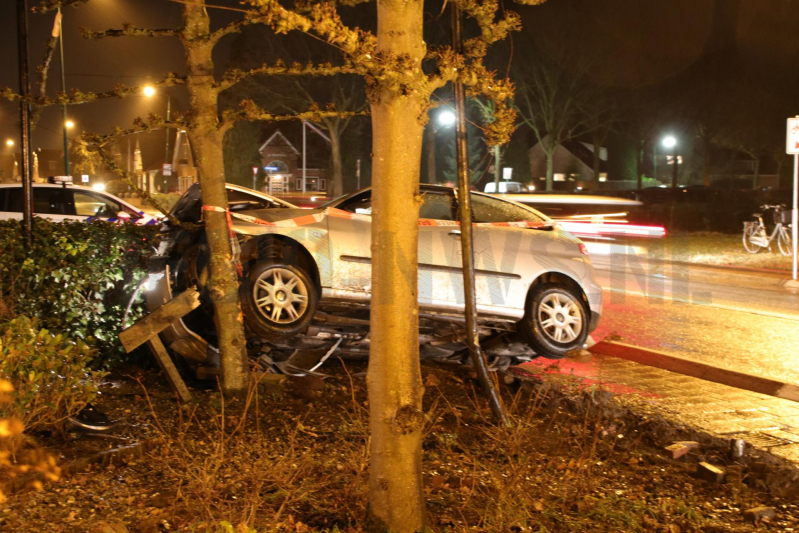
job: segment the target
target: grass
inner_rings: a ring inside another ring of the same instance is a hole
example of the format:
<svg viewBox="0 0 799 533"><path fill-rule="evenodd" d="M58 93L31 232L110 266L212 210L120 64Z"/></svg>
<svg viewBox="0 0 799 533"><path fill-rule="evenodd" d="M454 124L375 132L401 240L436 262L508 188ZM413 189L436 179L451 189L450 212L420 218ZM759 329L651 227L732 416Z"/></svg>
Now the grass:
<svg viewBox="0 0 799 533"><path fill-rule="evenodd" d="M659 241L646 243L649 256L660 256L668 260L705 264L781 270L790 270L792 262L791 256L783 256L779 251L776 241L772 242L772 252L766 248L755 254L748 253L743 247L741 234L727 234L711 232L691 232L668 235Z"/></svg>

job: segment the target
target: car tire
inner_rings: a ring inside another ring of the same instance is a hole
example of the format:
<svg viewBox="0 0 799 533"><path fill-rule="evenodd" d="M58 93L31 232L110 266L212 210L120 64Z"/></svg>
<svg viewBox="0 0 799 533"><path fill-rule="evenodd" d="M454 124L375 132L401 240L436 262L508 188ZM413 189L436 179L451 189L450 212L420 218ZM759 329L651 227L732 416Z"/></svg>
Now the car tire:
<svg viewBox="0 0 799 533"><path fill-rule="evenodd" d="M252 332L265 338L284 338L301 332L307 329L315 313L318 302L318 293L311 275L301 261L288 261L287 257L296 258L301 257L291 248L282 246L278 242L266 246L259 254L260 259L250 270L240 289L241 301L244 311L244 321Z"/></svg>
<svg viewBox="0 0 799 533"><path fill-rule="evenodd" d="M521 330L531 348L539 355L551 359L561 359L571 351L582 347L586 341L589 332L590 312L583 296L568 286L556 283L543 283L533 287L527 299L525 316L519 324Z"/></svg>

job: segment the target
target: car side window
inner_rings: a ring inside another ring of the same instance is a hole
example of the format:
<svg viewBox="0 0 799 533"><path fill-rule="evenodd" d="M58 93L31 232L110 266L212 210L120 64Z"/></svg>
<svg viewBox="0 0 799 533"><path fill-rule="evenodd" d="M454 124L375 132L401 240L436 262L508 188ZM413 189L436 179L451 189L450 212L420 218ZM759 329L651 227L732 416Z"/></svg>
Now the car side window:
<svg viewBox="0 0 799 533"><path fill-rule="evenodd" d="M371 192L369 189L346 200L337 206L336 208L353 213L372 215L371 196Z"/></svg>
<svg viewBox="0 0 799 533"><path fill-rule="evenodd" d="M63 215L67 214L63 191L59 188L39 187L33 187L33 213L41 215ZM7 211L12 212L22 212L23 200L23 192L21 187L8 190L7 207Z"/></svg>
<svg viewBox="0 0 799 533"><path fill-rule="evenodd" d="M430 191L422 191L423 205L420 207L419 218L424 219L428 219L452 221L455 220L455 206L453 194Z"/></svg>
<svg viewBox="0 0 799 533"><path fill-rule="evenodd" d="M506 201L482 195L475 194L471 194L473 220L477 223L508 222L538 221L542 222L546 220L539 214L531 209L516 205Z"/></svg>
<svg viewBox="0 0 799 533"><path fill-rule="evenodd" d="M87 192L79 191L72 191L73 195L75 212L76 216L83 216L109 218L116 217L120 212L125 211L121 204L109 198Z"/></svg>
<svg viewBox="0 0 799 533"><path fill-rule="evenodd" d="M266 209L280 207L280 205L255 195L233 189L227 189L228 205L232 212L233 211Z"/></svg>

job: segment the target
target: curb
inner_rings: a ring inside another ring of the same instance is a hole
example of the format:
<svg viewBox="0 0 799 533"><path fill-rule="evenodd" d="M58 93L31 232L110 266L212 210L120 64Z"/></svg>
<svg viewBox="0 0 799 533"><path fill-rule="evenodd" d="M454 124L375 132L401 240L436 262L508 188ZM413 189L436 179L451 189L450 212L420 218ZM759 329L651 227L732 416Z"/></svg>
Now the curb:
<svg viewBox="0 0 799 533"><path fill-rule="evenodd" d="M665 353L616 342L602 341L590 347L589 352L601 355L615 357L689 376L737 388L792 401L799 402L799 386L792 384L717 367Z"/></svg>

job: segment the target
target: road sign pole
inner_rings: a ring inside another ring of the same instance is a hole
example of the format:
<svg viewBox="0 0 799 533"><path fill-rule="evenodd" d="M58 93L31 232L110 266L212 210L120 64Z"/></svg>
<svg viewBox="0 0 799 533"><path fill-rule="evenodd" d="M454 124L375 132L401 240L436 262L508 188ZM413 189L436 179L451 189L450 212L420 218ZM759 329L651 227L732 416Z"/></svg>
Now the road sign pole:
<svg viewBox="0 0 799 533"><path fill-rule="evenodd" d="M793 192L792 215L792 241L793 253L792 276L793 281L797 281L797 252L799 229L799 154L794 154Z"/></svg>
<svg viewBox="0 0 799 533"><path fill-rule="evenodd" d="M786 140L786 153L794 155L793 180L793 195L791 225L792 223L792 282L789 282L794 286L799 286L797 282L797 260L798 258L797 249L799 237L799 153L799 116L787 119Z"/></svg>

